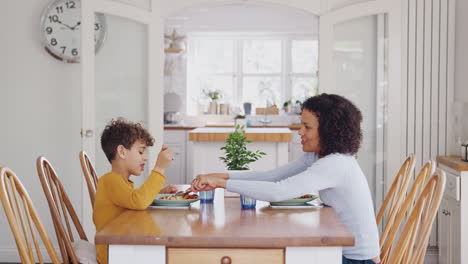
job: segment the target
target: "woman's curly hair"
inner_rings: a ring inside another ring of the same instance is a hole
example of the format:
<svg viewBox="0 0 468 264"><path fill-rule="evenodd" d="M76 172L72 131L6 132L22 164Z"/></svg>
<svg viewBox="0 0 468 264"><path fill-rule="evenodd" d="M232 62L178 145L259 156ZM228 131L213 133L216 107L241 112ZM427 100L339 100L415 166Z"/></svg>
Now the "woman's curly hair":
<svg viewBox="0 0 468 264"><path fill-rule="evenodd" d="M102 133L101 138L101 146L107 158L110 163L115 157L118 145L123 145L126 149L130 149L137 140L141 140L148 146L153 146L154 142L154 139L144 127L139 123L134 123L121 118L113 119L107 124Z"/></svg>
<svg viewBox="0 0 468 264"><path fill-rule="evenodd" d="M362 138L361 123L362 119L362 115L359 109L349 100L341 96L333 94L326 94L325 93L308 98L302 105L302 110L306 109L316 115L319 123L320 153L317 153L322 157L332 153L355 154L358 152Z"/></svg>

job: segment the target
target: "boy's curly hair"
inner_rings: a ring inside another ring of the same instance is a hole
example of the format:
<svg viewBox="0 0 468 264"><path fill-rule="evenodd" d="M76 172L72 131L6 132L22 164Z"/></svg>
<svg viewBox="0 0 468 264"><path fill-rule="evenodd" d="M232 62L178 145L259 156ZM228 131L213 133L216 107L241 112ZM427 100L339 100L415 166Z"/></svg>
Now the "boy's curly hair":
<svg viewBox="0 0 468 264"><path fill-rule="evenodd" d="M362 138L361 123L362 119L362 115L359 109L350 101L342 96L331 94L323 94L311 97L304 102L302 106L302 110L306 109L316 115L319 123L320 153L317 153L322 157L332 153L355 154L358 152Z"/></svg>
<svg viewBox="0 0 468 264"><path fill-rule="evenodd" d="M147 146L153 146L154 142L154 139L144 127L139 123L134 123L121 118L113 119L107 124L102 133L101 138L101 146L107 158L111 163L115 156L118 146L121 145L128 149L130 149L134 143L138 140L142 140Z"/></svg>

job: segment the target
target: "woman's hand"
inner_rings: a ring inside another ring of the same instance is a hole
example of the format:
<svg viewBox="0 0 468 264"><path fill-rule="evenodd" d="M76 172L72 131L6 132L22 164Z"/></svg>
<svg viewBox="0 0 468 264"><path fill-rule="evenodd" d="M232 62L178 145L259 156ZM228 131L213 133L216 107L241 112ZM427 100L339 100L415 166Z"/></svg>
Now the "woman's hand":
<svg viewBox="0 0 468 264"><path fill-rule="evenodd" d="M177 187L171 184L168 185L161 189L159 193L164 194L176 193L178 191Z"/></svg>
<svg viewBox="0 0 468 264"><path fill-rule="evenodd" d="M225 173L214 173L212 174L203 174L197 175L197 176L192 182L192 190L196 192L201 191L206 191L214 189L219 187L220 188L225 188L227 179L229 179L229 175Z"/></svg>

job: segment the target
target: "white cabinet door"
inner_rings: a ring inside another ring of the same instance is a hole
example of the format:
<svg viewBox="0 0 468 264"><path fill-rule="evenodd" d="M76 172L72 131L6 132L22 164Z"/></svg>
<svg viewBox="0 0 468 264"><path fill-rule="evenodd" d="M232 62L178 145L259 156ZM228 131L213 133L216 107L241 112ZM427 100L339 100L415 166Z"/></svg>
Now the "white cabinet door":
<svg viewBox="0 0 468 264"><path fill-rule="evenodd" d="M173 151L174 158L173 162L170 166L166 171L165 174L167 178L166 183L169 184L185 184L186 180L185 179L185 160L184 153L182 144L167 144L167 146L171 148Z"/></svg>
<svg viewBox="0 0 468 264"><path fill-rule="evenodd" d="M159 14L155 7L149 11L138 7L109 0L81 0L81 57L82 149L86 151L95 162L95 168L100 175L110 170L110 165L104 156L100 147L100 135L105 125L113 118L123 117L136 122L142 122L156 139L160 139L162 135L163 112L162 89L163 77L162 69L163 65L162 53L163 47L163 27L154 24L154 17ZM94 236L94 225L92 221L92 211L85 180L82 180L82 206L76 206L82 210L82 223L89 238ZM95 13L101 13L106 16L107 24L107 37L99 53L95 54L94 42L95 20ZM155 149L161 148L158 140L155 147L149 149L149 162L153 161L157 153ZM147 169L142 176L133 178L138 187L145 179L149 172ZM156 2L151 0L151 4L155 6Z"/></svg>
<svg viewBox="0 0 468 264"><path fill-rule="evenodd" d="M439 264L461 264L461 249L460 244L461 232L460 225L461 221L460 208L460 203L454 199L445 195L442 200L441 205L439 211L439 229L438 233L439 255Z"/></svg>
<svg viewBox="0 0 468 264"><path fill-rule="evenodd" d="M289 160L290 162L295 160L297 159L304 153L302 149L301 139L299 135L296 133L292 133L292 138L289 144Z"/></svg>
<svg viewBox="0 0 468 264"><path fill-rule="evenodd" d="M165 144L173 150L174 160L170 167L166 171L165 173L167 177L166 183L171 184L186 184L186 130L164 130L164 136Z"/></svg>
<svg viewBox="0 0 468 264"><path fill-rule="evenodd" d="M401 161L400 140L398 136L401 130L400 112L401 38L401 1L393 1L377 0L375 1L365 1L337 9L320 16L320 59L319 64L320 92L339 94L349 99L361 110L363 117L362 127L363 135L363 140L358 156L358 161L368 181L377 209L381 206L384 191L381 183L385 181L391 184L394 172L400 167Z"/></svg>
<svg viewBox="0 0 468 264"><path fill-rule="evenodd" d="M450 242L451 247L450 251L451 259L451 263L456 264L461 264L461 228L460 223L461 225L460 203L450 198L449 203L449 208L450 208L449 212L451 221L450 222L451 229L452 233L450 239L451 237L451 244Z"/></svg>
<svg viewBox="0 0 468 264"><path fill-rule="evenodd" d="M449 207L449 203L448 199L444 197L441 202L440 209L439 207L438 221L439 227L438 231L439 247L439 264L450 264L450 255L449 253L451 240L450 235L451 233L450 218L448 215Z"/></svg>

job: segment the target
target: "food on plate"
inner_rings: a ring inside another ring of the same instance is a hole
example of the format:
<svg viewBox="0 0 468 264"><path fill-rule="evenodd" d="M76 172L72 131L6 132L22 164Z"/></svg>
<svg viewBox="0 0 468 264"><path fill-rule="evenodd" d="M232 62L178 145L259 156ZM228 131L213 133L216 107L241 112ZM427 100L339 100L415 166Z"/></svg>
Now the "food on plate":
<svg viewBox="0 0 468 264"><path fill-rule="evenodd" d="M303 199L314 198L315 196L311 194L307 194L296 198L293 199Z"/></svg>
<svg viewBox="0 0 468 264"><path fill-rule="evenodd" d="M184 195L173 195L163 196L157 199L162 200L188 200L197 199L198 197L198 195L196 194L188 194Z"/></svg>

